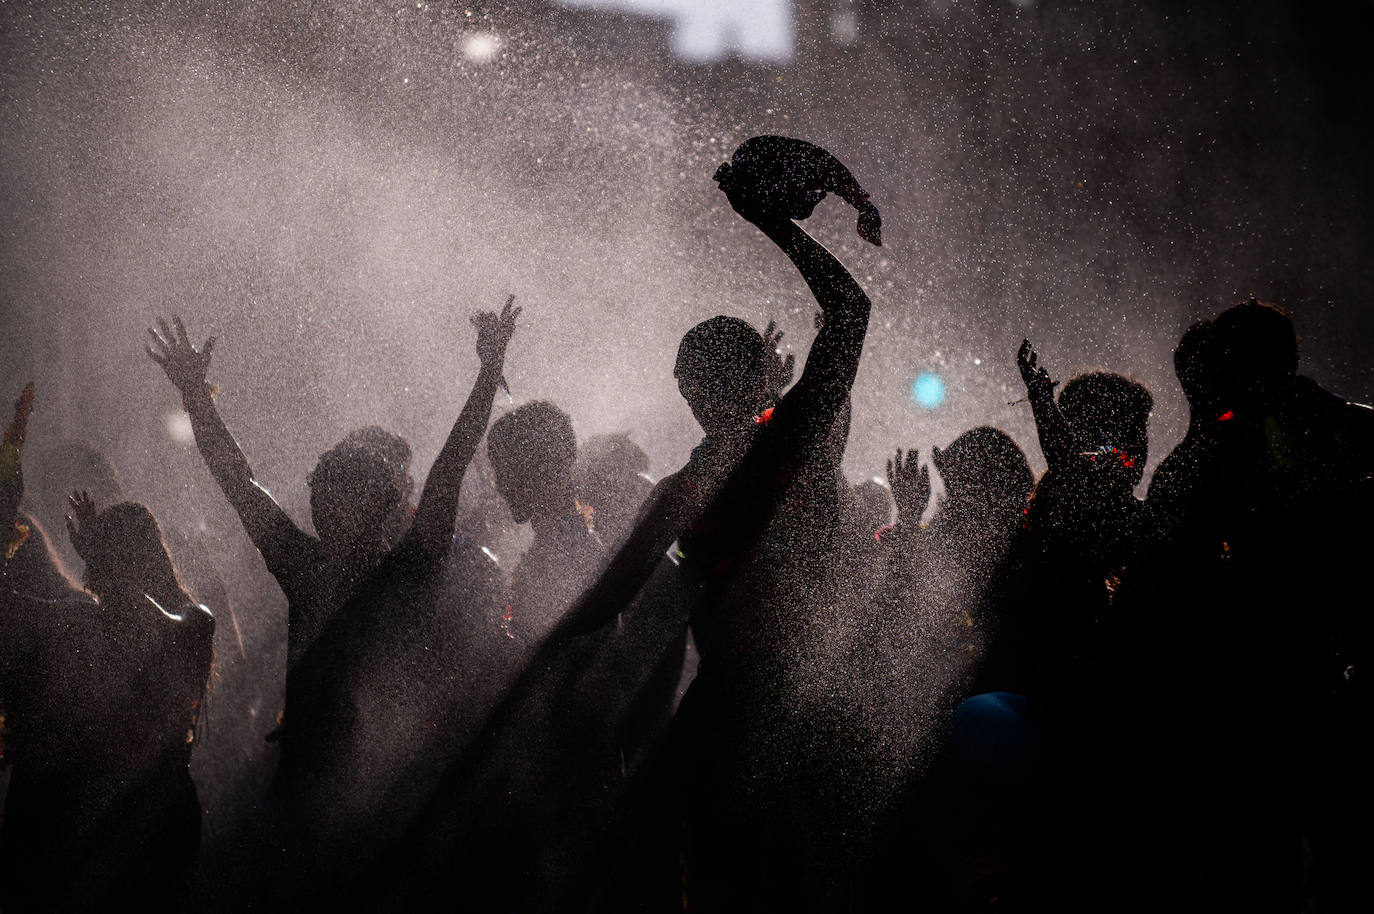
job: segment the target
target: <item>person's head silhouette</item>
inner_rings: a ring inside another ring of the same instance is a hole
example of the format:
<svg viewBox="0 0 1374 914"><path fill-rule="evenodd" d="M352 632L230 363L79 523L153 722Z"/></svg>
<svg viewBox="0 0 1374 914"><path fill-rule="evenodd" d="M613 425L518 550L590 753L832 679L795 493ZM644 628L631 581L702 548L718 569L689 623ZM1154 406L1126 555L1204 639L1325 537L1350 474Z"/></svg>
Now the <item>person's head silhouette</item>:
<svg viewBox="0 0 1374 914"><path fill-rule="evenodd" d="M575 467L576 493L579 501L592 507L597 530L607 542L615 542L629 529L641 504L652 490L653 484L647 473L649 466L649 456L624 433L591 436L579 450Z"/></svg>
<svg viewBox="0 0 1374 914"><path fill-rule="evenodd" d="M384 540L398 532L413 484L409 471L411 451L405 440L376 426L369 426L354 431L321 456L308 481L312 519L317 533L325 544L347 549L375 538Z"/></svg>
<svg viewBox="0 0 1374 914"><path fill-rule="evenodd" d="M1214 368L1219 393L1226 408L1252 409L1281 389L1296 375L1298 356L1298 341L1291 319L1278 308L1252 299L1221 312L1214 322L1214 336L1210 361Z"/></svg>
<svg viewBox="0 0 1374 914"><path fill-rule="evenodd" d="M867 535L892 522L893 500L889 487L875 477L853 486L853 517L855 525Z"/></svg>
<svg viewBox="0 0 1374 914"><path fill-rule="evenodd" d="M986 521L997 519L1019 520L1034 483L1034 478L1024 454L1011 437L999 429L983 426L966 431L945 448L932 448L931 457L945 487L946 499L943 510L959 514L976 513Z"/></svg>
<svg viewBox="0 0 1374 914"><path fill-rule="evenodd" d="M81 551L86 562L85 583L102 601L148 595L170 613L176 613L190 599L176 572L157 521L147 507L137 502L122 502L106 508L96 515L90 529L81 531L86 545Z"/></svg>
<svg viewBox="0 0 1374 914"><path fill-rule="evenodd" d="M679 347L674 372L681 393L708 437L736 432L747 425L762 410L767 393L767 380L765 368L765 342L757 330L743 320L726 316L717 316L696 325L683 337Z"/></svg>
<svg viewBox="0 0 1374 914"><path fill-rule="evenodd" d="M522 405L497 419L487 432L487 451L498 489L509 505L512 517L518 523L533 522L537 531L544 523L566 517L575 510L573 472L577 444L570 417L555 405L547 401L533 401Z"/></svg>
<svg viewBox="0 0 1374 914"><path fill-rule="evenodd" d="M1123 476L1132 487L1140 481L1148 455L1148 419L1153 406L1153 398L1144 385L1121 375L1107 372L1094 372L1074 377L1064 385L1057 402L1065 418L1081 440L1094 446L1115 448L1122 455L1121 462L1126 470Z"/></svg>

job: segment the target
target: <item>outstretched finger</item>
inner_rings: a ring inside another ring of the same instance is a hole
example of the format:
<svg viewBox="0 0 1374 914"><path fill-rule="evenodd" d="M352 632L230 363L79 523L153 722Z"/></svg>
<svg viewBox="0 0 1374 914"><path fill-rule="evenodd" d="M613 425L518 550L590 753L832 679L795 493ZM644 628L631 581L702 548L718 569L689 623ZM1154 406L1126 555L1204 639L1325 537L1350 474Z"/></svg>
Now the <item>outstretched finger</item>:
<svg viewBox="0 0 1374 914"><path fill-rule="evenodd" d="M510 313L514 304L516 297L514 293L509 293L501 313L503 319Z"/></svg>
<svg viewBox="0 0 1374 914"><path fill-rule="evenodd" d="M150 344L145 344L144 349L151 359L161 366L166 367L168 363L168 359L154 350Z"/></svg>
<svg viewBox="0 0 1374 914"><path fill-rule="evenodd" d="M914 467L918 461L918 449L909 449L907 452L907 461L908 467Z"/></svg>
<svg viewBox="0 0 1374 914"><path fill-rule="evenodd" d="M523 311L523 307L517 307L511 310L505 320L508 324L513 325L516 320Z"/></svg>
<svg viewBox="0 0 1374 914"><path fill-rule="evenodd" d="M165 354L170 352L172 347L168 339L164 338L156 329L149 327L147 331L149 335L159 348Z"/></svg>
<svg viewBox="0 0 1374 914"><path fill-rule="evenodd" d="M173 320L178 339L180 345L186 348L192 348L188 335L183 322L179 316L174 314Z"/></svg>
<svg viewBox="0 0 1374 914"><path fill-rule="evenodd" d="M174 349L176 345L176 336L165 318L159 317L157 323L163 338L167 341L168 349Z"/></svg>
<svg viewBox="0 0 1374 914"><path fill-rule="evenodd" d="M211 336L206 341L201 351L203 357L208 360L210 356L216 341L216 337Z"/></svg>

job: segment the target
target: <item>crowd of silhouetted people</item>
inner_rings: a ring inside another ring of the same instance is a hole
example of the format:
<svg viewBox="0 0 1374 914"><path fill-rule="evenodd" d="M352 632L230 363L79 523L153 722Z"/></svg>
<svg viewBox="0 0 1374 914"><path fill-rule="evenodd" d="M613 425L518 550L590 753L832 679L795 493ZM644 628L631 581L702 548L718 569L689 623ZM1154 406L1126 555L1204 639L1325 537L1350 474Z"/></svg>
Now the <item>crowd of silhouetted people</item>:
<svg viewBox="0 0 1374 914"><path fill-rule="evenodd" d="M704 435L677 472L653 482L646 453L626 434L577 440L572 417L552 401L525 402L490 419L520 308L473 316L480 372L417 496L408 442L377 425L353 430L320 457L307 482L313 532L301 528L265 488L217 409L210 354L176 317L150 329L146 352L180 393L201 457L286 600L285 699L250 737L269 744L272 773L207 840L191 764L216 705L245 684L239 599L218 555L126 496L110 463L90 444L35 442L21 454L35 391L22 394L0 455L0 738L8 780L0 839L0 911L134 910L813 911L1349 911L1369 905L1368 671L1369 611L1360 576L1374 530L1374 415L1299 374L1297 334L1282 309L1250 300L1186 330L1174 355L1192 421L1141 497L1153 396L1139 381L1106 371L1059 379L1028 341L1015 353L1047 470L1036 478L1020 445L996 427L974 427L928 457L897 449L885 485L852 485L839 469L851 431L849 399L868 329L871 302L853 275L796 223L820 197L784 203L738 160L716 176L732 207L778 247L815 294L818 330L799 375L776 330L719 315L684 335L670 370ZM497 547L504 530L528 523L533 539L514 563ZM878 244L877 212L854 182L862 236ZM945 494L932 505L932 470Z"/></svg>

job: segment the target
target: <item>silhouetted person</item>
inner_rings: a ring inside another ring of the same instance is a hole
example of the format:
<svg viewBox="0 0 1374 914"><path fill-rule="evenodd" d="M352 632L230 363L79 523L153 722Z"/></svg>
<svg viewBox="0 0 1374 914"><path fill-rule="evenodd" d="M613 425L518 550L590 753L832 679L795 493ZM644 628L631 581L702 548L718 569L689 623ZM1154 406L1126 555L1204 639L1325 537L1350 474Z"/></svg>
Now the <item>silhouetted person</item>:
<svg viewBox="0 0 1374 914"><path fill-rule="evenodd" d="M1022 450L1003 431L981 426L962 434L946 448L932 447L930 464L922 466L916 450L897 451L886 468L898 510L898 523L880 531L879 538L885 557L882 586L866 627L875 633L870 675L883 698L889 733L909 734L901 761L909 770L898 795L881 817L886 829L864 886L874 910L895 905L919 886L918 893L932 910L954 910L961 903L986 903L991 896L1014 905L999 882L1000 864L989 860L987 838L996 819L986 816L984 806L993 800L981 785L970 787L962 771L940 753L950 713L960 700L979 691L976 676L985 669L989 644L996 642L995 613L1004 598L1005 567L1022 524L1033 477ZM945 493L926 524L920 522L930 500L932 468L943 478Z"/></svg>
<svg viewBox="0 0 1374 914"><path fill-rule="evenodd" d="M653 480L648 476L649 458L642 448L631 440L627 433L594 436L584 441L579 449L574 469L575 489L579 503L593 510L593 520L597 533L608 546L615 546L630 529L641 505L652 490Z"/></svg>
<svg viewBox="0 0 1374 914"><path fill-rule="evenodd" d="M1026 340L1017 355L1048 469L1036 485L1003 579L993 585L1001 600L989 607L988 622L997 632L980 685L998 690L975 695L957 707L951 722L951 749L984 790L1002 797L1000 815L1039 877L1016 888L1033 896L1017 903L1045 904L1050 896L1066 910L1096 910L1108 888L1122 881L1120 856L1113 851L1123 840L1117 795L1102 795L1125 775L1112 769L1106 733L1117 725L1116 667L1125 659L1119 641L1119 615L1112 604L1125 574L1138 557L1148 530L1143 505L1133 494L1148 455L1147 423L1153 399L1143 385L1119 375L1099 372L1071 378L1055 401L1052 381Z"/></svg>
<svg viewBox="0 0 1374 914"><path fill-rule="evenodd" d="M553 404L535 400L497 419L488 434L488 454L496 483L515 521L532 523L536 537L513 572L506 615L514 669L493 671L493 679L512 682L496 713L480 726L410 844L416 852L400 854L398 888L404 897L417 898L455 883L492 910L529 911L584 907L594 897L604 879L603 846L613 828L624 787L650 730L666 721L666 708L652 709L670 701L681 664L681 620L675 630L660 621L660 607L638 608L632 621L554 644L544 644L545 636L602 563L603 547L573 495L575 440L570 418ZM669 690L652 688L667 679Z"/></svg>
<svg viewBox="0 0 1374 914"><path fill-rule="evenodd" d="M1371 811L1369 780L1355 742L1370 711L1367 686L1358 675L1369 657L1369 613L1347 593L1350 576L1367 558L1374 438L1374 412L1331 394L1297 372L1297 339L1291 321L1280 310L1253 300L1227 310L1214 320L1205 358L1215 397L1206 448L1177 469L1174 491L1187 494L1170 502L1164 538L1152 549L1146 575L1131 577L1122 599L1136 620L1137 670L1169 669L1138 702L1142 718L1159 731L1180 770L1177 793L1195 839L1185 850L1199 910L1293 910L1302 900L1306 854L1322 910L1363 910L1370 900L1363 872L1371 848L1365 824ZM1189 621L1183 638L1156 619L1162 605ZM1216 711L1216 697L1234 693L1242 683L1245 697Z"/></svg>
<svg viewBox="0 0 1374 914"><path fill-rule="evenodd" d="M805 628L796 617L802 608L789 602L788 567L771 570L763 555L778 556L795 546L794 560L804 560L817 540L796 536L838 529L838 497L833 466L832 431L854 378L868 322L869 299L843 266L787 216L788 207L771 208L756 188L722 170L721 187L738 213L754 224L790 258L809 284L826 317L801 377L769 413L763 414L770 388L763 337L741 320L721 316L697 325L682 340L674 373L680 390L706 434L685 468L658 483L635 527L603 576L570 613L563 631L587 631L609 623L630 602L675 538L700 590L690 622L703 660L675 723L686 793L688 896L699 910L772 908L818 885L834 888L823 873L795 878L814 860L787 816L796 811L806 821L811 812L778 805L784 795L785 715L776 705L780 661ZM793 504L793 522L769 527L790 496L805 491L817 497ZM825 477L825 486L793 489L799 479ZM744 784L761 776L765 791L751 794ZM744 760L755 749L766 753L756 768Z"/></svg>
<svg viewBox="0 0 1374 914"><path fill-rule="evenodd" d="M511 574L509 620L517 639L536 645L602 564L604 546L575 499L573 473L577 444L569 416L552 403L534 400L496 419L487 437L487 450L498 490L506 500L516 523L531 523L534 540Z"/></svg>
<svg viewBox="0 0 1374 914"><path fill-rule="evenodd" d="M771 388L763 337L741 320L721 316L699 324L681 341L675 373L681 391L707 435L684 469L659 482L609 568L564 616L530 664L530 672L496 711L486 730L498 734L518 725L542 671L576 650L578 643L614 624L628 630L639 611L625 613L663 561L669 545L680 537L683 567L693 566L694 628L706 657L676 724L685 755L673 810L661 823L676 846L685 801L696 821L690 852L698 863L717 853L703 868L692 863L694 904L717 907L730 901L746 906L775 889L784 869L770 864L764 877L746 866L738 842L758 848L742 830L731 831L722 816L738 794L718 790L727 774L744 775L734 756L723 753L715 728L748 721L755 705L748 684L730 680L779 635L751 613L786 615L786 607L742 605L728 593L790 488L809 463L824 455L836 417L853 381L868 321L869 300L839 262L782 213L771 209L723 172L721 185L737 210L761 228L792 259L810 285L827 316L803 376L771 412L765 412ZM447 781L445 794L460 796L490 773L485 754L469 753ZM672 851L663 882L644 876L645 867L635 867L635 878L654 883L663 898L681 903L681 877ZM497 908L513 906L505 885L465 879L462 884ZM442 816L435 816L417 834L417 844L433 846L453 840ZM787 861L794 873L799 858L779 847L769 859ZM411 866L421 871L445 864L419 861ZM470 836L493 854L500 847ZM709 849L715 837L722 838L718 853ZM737 696L749 708L731 707ZM756 828L762 823L741 809ZM791 883L786 892L805 891ZM701 709L689 714L689 701Z"/></svg>
<svg viewBox="0 0 1374 914"><path fill-rule="evenodd" d="M161 319L147 350L181 393L202 456L288 600L287 701L283 725L289 728L296 665L332 617L398 539L405 524L407 502L413 483L409 473L410 449L404 440L375 426L355 430L322 456L309 477L312 520L318 537L299 529L260 482L218 413L206 376L215 339L211 338L199 351L193 347L179 318L174 318L175 330Z"/></svg>
<svg viewBox="0 0 1374 914"><path fill-rule="evenodd" d="M220 544L194 523L195 514L182 513L161 518L162 536L182 582L198 603L213 607L218 620L216 680L222 687L215 689L205 718L215 720L215 727L207 727L197 759L197 775L202 803L210 814L233 815L235 804L251 801L244 782L243 740L262 738L249 711L262 685L254 681L256 664L250 664L236 605L231 600L221 569L226 563L216 547ZM38 450L30 464L36 472L30 473L28 491L49 529L60 527L69 508L68 496L71 491L86 491L97 504L112 504L126 499L123 483L115 465L100 448L83 440L65 439ZM65 552L55 543L68 565L76 559L73 547L64 542ZM244 605L252 605L240 592L237 600Z"/></svg>
<svg viewBox="0 0 1374 914"><path fill-rule="evenodd" d="M1006 624L1018 652L1019 688L1038 705L1038 713L1094 716L1095 691L1086 687L1106 659L1102 654L1111 601L1124 567L1140 547L1146 532L1143 505L1133 494L1148 456L1147 420L1154 402L1144 386L1123 376L1101 372L1079 375L1065 384L1056 403L1048 373L1036 364L1036 355L1027 341L1017 353L1048 469L1034 488L1018 553L1021 595L1006 608Z"/></svg>
<svg viewBox="0 0 1374 914"><path fill-rule="evenodd" d="M917 630L935 652L963 670L951 678L948 666L942 664L932 685L943 690L970 684L968 677L976 673L989 642L996 637L995 610L1006 596L999 585L1014 542L1021 529L1034 480L1024 453L1005 432L985 426L963 433L945 449L932 448L931 461L944 483L945 495L927 525L918 524L931 494L927 467L916 468L916 452L908 451L905 463L899 450L887 470L899 510L898 524L881 538L891 545L887 599L893 610L914 620Z"/></svg>
<svg viewBox="0 0 1374 914"><path fill-rule="evenodd" d="M537 653L546 635L604 562L604 548L588 514L575 498L574 467L578 449L570 417L551 402L534 400L496 419L487 435L487 452L497 486L516 523L531 523L535 539L512 571L504 623L513 643L511 674L525 671L508 698L520 707L513 720L483 727L468 753L477 760L456 825L464 832L456 852L468 880L482 877L505 887L498 906L506 910L543 910L580 903L578 888L611 802L622 790L622 762L613 727L618 699L599 676L616 646L618 629L596 634L549 654Z"/></svg>
<svg viewBox="0 0 1374 914"><path fill-rule="evenodd" d="M124 486L117 469L104 452L90 443L73 439L64 439L39 450L31 463L37 471L30 474L26 487L26 498L49 530L60 527L68 510L68 496L73 491L86 491L97 504L111 504L125 500ZM188 533L171 520L164 518L163 537L177 567L179 576L199 602L214 607L221 620L228 619L230 623L220 635L237 659L243 659L243 646L223 576L211 556L212 545L207 538L192 531ZM68 567L76 562L77 556L68 542L54 542L53 546Z"/></svg>
<svg viewBox="0 0 1374 914"><path fill-rule="evenodd" d="M178 580L155 520L144 506L127 501L97 513L90 499L73 495L69 530L86 567L85 580L97 601L64 598L6 605L6 612L28 612L24 634L30 636L18 699L10 708L17 745L5 819L3 859L6 910L184 909L191 871L200 841L200 808L188 767L213 656L213 619L204 607L194 603ZM32 612L45 613L36 625Z"/></svg>
<svg viewBox="0 0 1374 914"><path fill-rule="evenodd" d="M455 641L463 636L440 599L446 562L452 544L463 477L485 431L519 309L511 295L501 313L480 312L473 317L480 368L467 399L426 478L410 526L399 542L365 575L296 664L295 686L311 716L287 727L283 741L294 762L279 779L280 796L289 804L291 841L306 856L286 862L298 871L299 903L320 906L349 897L365 868L402 834L430 792L445 759L456 751L453 705L463 700L463 671L455 667Z"/></svg>

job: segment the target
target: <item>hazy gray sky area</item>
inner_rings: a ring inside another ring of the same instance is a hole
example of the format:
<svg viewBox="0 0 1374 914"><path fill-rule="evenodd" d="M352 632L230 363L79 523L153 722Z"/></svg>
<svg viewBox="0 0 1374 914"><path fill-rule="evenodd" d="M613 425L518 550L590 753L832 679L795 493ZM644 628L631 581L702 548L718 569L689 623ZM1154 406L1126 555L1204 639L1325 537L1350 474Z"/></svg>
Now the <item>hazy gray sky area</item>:
<svg viewBox="0 0 1374 914"><path fill-rule="evenodd" d="M669 373L677 341L691 322L722 311L762 324L776 317L799 354L812 336L810 295L788 264L732 214L709 177L742 139L775 131L818 141L848 163L885 213L887 246L863 245L845 204L827 200L808 224L866 283L876 316L857 386L847 469L855 479L876 473L897 442L925 449L983 421L1007 428L1039 460L1011 356L1028 335L1056 374L1102 365L1142 377L1156 394L1150 466L1182 436L1186 413L1170 364L1172 346L1187 324L1253 292L1292 309L1304 341L1304 369L1353 397L1370 397L1368 276L1353 268L1369 253L1368 97L1320 44L1358 31L1277 1L1221 17L1125 3L1089 8L982 3L809 2L793 9L794 54L787 62L729 57L704 65L672 61L681 20L539 2L361 8L322 1L291 11L256 5L6 5L0 131L0 187L8 220L0 251L10 387L35 377L44 395L34 434L102 439L134 478L205 488L195 449L166 433L177 399L142 353L140 334L154 315L179 310L197 335L219 337L214 369L224 411L272 486L294 487L341 430L385 418L412 438L421 466L434 454L474 371L466 314L516 292L527 311L508 371L517 398L555 396L573 412L579 434L629 430L645 443L658 474L678 466L699 435ZM924 409L910 396L913 379L938 372L947 387L940 408ZM854 40L836 40L835 13L854 14ZM785 7L753 3L757 23Z"/></svg>

